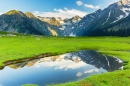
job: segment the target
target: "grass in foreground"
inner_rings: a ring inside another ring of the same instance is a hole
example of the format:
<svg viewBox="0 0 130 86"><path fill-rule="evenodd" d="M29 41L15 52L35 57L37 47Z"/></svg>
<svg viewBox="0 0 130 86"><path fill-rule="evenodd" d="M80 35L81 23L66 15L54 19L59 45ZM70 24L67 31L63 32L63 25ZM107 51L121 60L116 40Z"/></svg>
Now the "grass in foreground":
<svg viewBox="0 0 130 86"><path fill-rule="evenodd" d="M111 72L113 73L107 73L99 75L92 76L85 79L81 81L77 82L68 83L59 85L60 86L117 86L116 84L117 82L118 86L128 86L130 83L129 73L130 73L130 50L130 37L88 37L70 38L63 38L57 37L59 38L51 37L42 37L34 36L36 37L29 36L25 36L7 37L6 36L0 38L0 66L4 66L3 62L11 60L18 60L24 58L29 58L40 54L49 53L47 52L52 53L52 55L62 54L63 53L81 50L96 50L101 53L109 55L115 56L125 61L124 67L126 70Z"/></svg>
<svg viewBox="0 0 130 86"><path fill-rule="evenodd" d="M55 86L129 86L130 84L130 70L126 70L122 71L117 71L109 73L102 74L98 75L91 76L81 81L76 82L68 83L57 85Z"/></svg>
<svg viewBox="0 0 130 86"><path fill-rule="evenodd" d="M25 85L21 85L24 86L39 86L35 84L23 84Z"/></svg>

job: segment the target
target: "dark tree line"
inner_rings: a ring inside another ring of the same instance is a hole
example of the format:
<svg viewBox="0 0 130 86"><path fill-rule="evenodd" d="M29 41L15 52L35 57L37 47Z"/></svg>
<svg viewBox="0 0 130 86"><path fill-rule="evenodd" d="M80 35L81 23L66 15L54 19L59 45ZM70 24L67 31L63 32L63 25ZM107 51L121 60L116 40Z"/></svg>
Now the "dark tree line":
<svg viewBox="0 0 130 86"><path fill-rule="evenodd" d="M107 30L103 29L97 29L93 31L90 32L89 36L130 36L130 28L126 28L128 29L121 29L114 31L116 30L109 30L109 31L106 29Z"/></svg>

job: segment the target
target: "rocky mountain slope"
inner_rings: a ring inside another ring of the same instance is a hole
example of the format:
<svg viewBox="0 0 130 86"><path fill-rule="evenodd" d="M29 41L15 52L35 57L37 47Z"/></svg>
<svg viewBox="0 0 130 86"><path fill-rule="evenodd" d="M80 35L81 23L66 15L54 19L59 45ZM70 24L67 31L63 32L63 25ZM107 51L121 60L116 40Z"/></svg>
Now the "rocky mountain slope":
<svg viewBox="0 0 130 86"><path fill-rule="evenodd" d="M97 36L112 35L117 36L115 35L120 36L126 36L130 35L130 24L129 26L130 18L129 20L130 16L129 14L130 12L130 1L128 0L122 0L116 3L114 3L110 5L106 8L103 10L100 9L93 13L89 14L82 18L83 19L78 22L78 23L66 26L66 28L64 28L64 33L62 34L69 36Z"/></svg>
<svg viewBox="0 0 130 86"><path fill-rule="evenodd" d="M49 25L54 25L58 27L56 28L60 29L57 31L60 31L60 34L57 35L62 36L73 36L72 32L74 32L70 30L72 29L67 27L69 27L78 23L79 23L79 22L82 18L77 15L69 19L68 18L64 19L63 19L59 17L58 18L52 17L42 17L38 16L38 17L41 21L51 24ZM74 28L75 27L71 28L74 29Z"/></svg>
<svg viewBox="0 0 130 86"><path fill-rule="evenodd" d="M56 19L55 17L42 17L38 16L38 17L41 21L49 23L51 25L60 26L60 20L57 20L60 18Z"/></svg>
<svg viewBox="0 0 130 86"><path fill-rule="evenodd" d="M58 18L52 17L39 17L41 16L36 17L32 14L28 12L24 13L20 11L13 10L6 13L2 15L0 15L0 31L4 31L8 32L19 33L32 34L50 36L130 36L130 0L121 0L117 2L110 5L106 8L103 10L100 9L92 13L87 15L82 18L78 16L68 19L63 19L59 17Z"/></svg>
<svg viewBox="0 0 130 86"><path fill-rule="evenodd" d="M107 8L102 11L103 13L102 12L102 17L98 19L100 20L103 20L104 18L103 24L99 22L100 23L95 24L94 22L94 26L98 26L95 28L93 26L94 30L92 30L92 31L88 33L86 32L85 34L87 35L98 36L96 35L101 36L105 36L103 35L108 36L129 36L130 34L130 24L129 26L130 20L130 14L129 16L130 12L130 1L126 0L121 0L123 1L120 1L116 3L112 4ZM104 17L107 16L106 18ZM128 2L125 2L126 1Z"/></svg>
<svg viewBox="0 0 130 86"><path fill-rule="evenodd" d="M18 33L31 34L40 35L44 35L49 36L54 35L52 31L53 29L54 31L58 29L57 28L56 26L49 25L49 24L42 21L37 18L32 14L28 12L24 13L20 11L14 10L12 10L0 16L0 31L4 31L9 32ZM55 32L56 33L58 34L59 33Z"/></svg>
<svg viewBox="0 0 130 86"><path fill-rule="evenodd" d="M78 34L72 34L76 31L77 33L77 29L75 28L78 28L78 23L83 19L77 15L75 17L68 19L64 19L63 22L59 28L61 31L62 29L62 35L65 36L76 36Z"/></svg>

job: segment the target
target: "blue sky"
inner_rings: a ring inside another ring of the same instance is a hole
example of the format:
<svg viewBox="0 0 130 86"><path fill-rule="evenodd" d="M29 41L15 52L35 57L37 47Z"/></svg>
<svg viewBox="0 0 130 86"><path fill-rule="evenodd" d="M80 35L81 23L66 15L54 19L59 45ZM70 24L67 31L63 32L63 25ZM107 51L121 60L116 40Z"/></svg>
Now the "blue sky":
<svg viewBox="0 0 130 86"><path fill-rule="evenodd" d="M67 17L71 17L75 15L78 15L83 16L89 13L91 13L99 9L103 9L107 7L110 3L120 1L118 0L7 0L9 1L5 0L0 0L0 13L4 13L10 10L14 10L12 9L19 10L25 12L31 12L35 14L36 15L44 16L48 17L53 16Z"/></svg>

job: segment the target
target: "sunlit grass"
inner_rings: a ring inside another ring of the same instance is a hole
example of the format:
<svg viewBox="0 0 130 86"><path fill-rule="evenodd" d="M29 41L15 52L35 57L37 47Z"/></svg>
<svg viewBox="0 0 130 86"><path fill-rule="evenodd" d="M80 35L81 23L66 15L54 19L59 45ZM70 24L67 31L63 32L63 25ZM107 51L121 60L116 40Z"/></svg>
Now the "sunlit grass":
<svg viewBox="0 0 130 86"><path fill-rule="evenodd" d="M59 54L73 51L84 50L96 50L103 53L116 54L118 56L119 56L119 54L121 59L123 55L123 59L126 60L125 58L126 58L129 56L129 52L123 52L129 50L130 50L130 37L121 38L117 37L88 37L70 38L64 38L46 37L39 37L23 36L20 36L16 37L1 37L0 40L0 65L2 65L2 62L9 60L12 60L21 58L25 58L35 56L41 54L47 53L49 52L53 54ZM125 54L125 57L124 56Z"/></svg>
<svg viewBox="0 0 130 86"><path fill-rule="evenodd" d="M39 86L35 84L23 84L25 85L21 85L24 86Z"/></svg>
<svg viewBox="0 0 130 86"><path fill-rule="evenodd" d="M0 66L4 66L3 62L10 60L17 60L23 58L28 58L39 55L40 54L48 53L52 53L52 55L62 54L63 53L76 51L83 50L95 50L103 54L114 56L115 56L121 59L125 62L124 65L124 69L126 70L111 72L113 73L108 73L97 75L91 76L81 81L77 82L72 82L64 84L58 85L61 86L117 86L116 83L120 86L128 86L129 83L130 85L130 52L127 51L130 51L130 37L82 37L72 38L68 37L64 38L60 37L43 37L37 36L33 37L31 36L24 36L8 37L4 36L6 37L0 37Z"/></svg>
<svg viewBox="0 0 130 86"><path fill-rule="evenodd" d="M72 82L63 84L55 85L56 86L129 86L130 82L130 70L126 70L122 71L118 71L107 73L96 75L91 76L83 80L76 82Z"/></svg>

